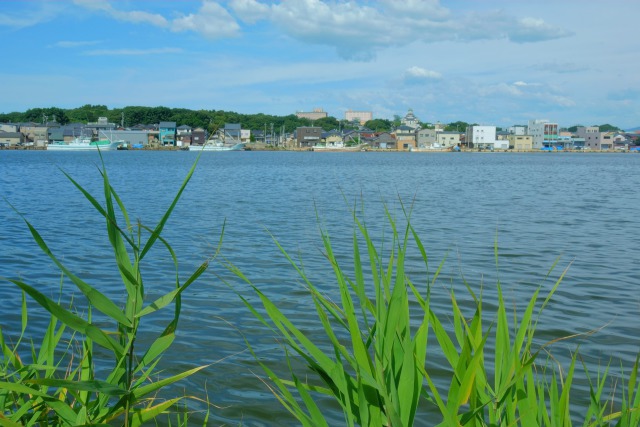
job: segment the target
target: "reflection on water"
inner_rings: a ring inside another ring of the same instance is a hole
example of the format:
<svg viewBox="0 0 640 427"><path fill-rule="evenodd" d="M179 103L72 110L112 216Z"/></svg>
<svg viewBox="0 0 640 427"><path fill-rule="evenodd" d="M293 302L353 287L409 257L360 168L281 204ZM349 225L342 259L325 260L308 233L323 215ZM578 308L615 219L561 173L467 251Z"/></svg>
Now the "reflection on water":
<svg viewBox="0 0 640 427"><path fill-rule="evenodd" d="M634 188L640 177L640 156L625 154L493 154L232 152L205 153L164 234L180 258L180 276L185 278L214 252L226 219L222 256L236 265L307 332L322 343L321 331L302 283L274 243L273 237L297 260L303 260L306 273L329 295L337 296L331 271L322 253L319 226L327 228L339 258L349 270L353 227L350 211L356 205L378 242L390 233L384 219L385 209L400 220L406 208L429 254L431 274L446 256L445 266L433 290L433 305L444 314L449 306L448 290L453 287L464 301L462 276L490 302L498 276L509 304L522 307L538 285L548 291L565 268L569 266L567 276L539 324L539 342L607 326L597 334L555 344L552 351L564 362L577 345L592 369L619 358L628 369L640 348L640 327L637 322L640 304L636 209L640 204L640 193ZM252 317L235 292L250 296L249 288L235 279L217 262L185 295L178 339L162 365L169 370L214 363L204 374L194 376L179 386L196 395L206 388L212 402L220 407L211 415L217 424L296 425L258 378L262 373L243 343L246 337L264 361L284 373L283 350L263 326ZM69 267L111 297L120 298L122 291L104 232L104 222L57 168L61 167L96 195L102 194L95 153L14 152L0 151L0 193L30 220ZM129 152L104 152L110 179L133 217L153 226L168 206L198 153L180 152ZM49 295L57 296L61 281L50 260L40 254L19 217L5 204L0 210L1 276L22 277ZM159 247L144 263L145 285L151 300L174 287L175 272L168 254ZM6 283L0 289L3 304L2 329L6 333L19 331L20 295ZM407 259L407 269L417 282L426 274L418 252ZM150 341L169 319L170 313L154 317L143 340ZM435 351L428 362L445 382L444 361ZM340 411L329 401L326 405L335 425L343 424ZM430 409L424 405L416 425L430 425ZM499 245L499 269L494 260L494 241ZM32 326L45 321L44 316L32 316ZM64 295L78 294L65 282ZM558 266L546 277L557 258Z"/></svg>

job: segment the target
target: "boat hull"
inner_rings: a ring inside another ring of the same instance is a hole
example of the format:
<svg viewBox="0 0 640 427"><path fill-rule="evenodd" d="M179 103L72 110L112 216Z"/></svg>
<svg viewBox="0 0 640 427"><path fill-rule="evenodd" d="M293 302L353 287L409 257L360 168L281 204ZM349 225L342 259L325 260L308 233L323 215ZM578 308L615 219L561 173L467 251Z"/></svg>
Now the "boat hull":
<svg viewBox="0 0 640 427"><path fill-rule="evenodd" d="M46 148L49 151L98 151L98 149L101 151L107 151L116 150L121 143L117 142L111 142L107 144L76 143L74 142L66 144L48 144Z"/></svg>
<svg viewBox="0 0 640 427"><path fill-rule="evenodd" d="M218 145L206 144L203 146L188 146L189 151L242 151L245 147L245 143L239 143L231 146L225 145Z"/></svg>

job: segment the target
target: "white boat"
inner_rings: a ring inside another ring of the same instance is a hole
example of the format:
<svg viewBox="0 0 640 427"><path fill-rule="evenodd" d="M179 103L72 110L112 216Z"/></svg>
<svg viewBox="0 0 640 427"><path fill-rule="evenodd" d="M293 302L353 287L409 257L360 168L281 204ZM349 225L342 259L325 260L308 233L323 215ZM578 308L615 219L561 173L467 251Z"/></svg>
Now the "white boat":
<svg viewBox="0 0 640 427"><path fill-rule="evenodd" d="M102 151L116 150L124 141L113 141L106 139L96 141L92 141L88 138L78 138L78 137L70 142L58 142L47 144L47 150L58 151L96 151L99 149Z"/></svg>
<svg viewBox="0 0 640 427"><path fill-rule="evenodd" d="M241 151L245 149L245 143L238 142L232 138L230 138L232 142L226 142L216 137L217 138L210 139L203 145L190 145L188 148L189 151Z"/></svg>

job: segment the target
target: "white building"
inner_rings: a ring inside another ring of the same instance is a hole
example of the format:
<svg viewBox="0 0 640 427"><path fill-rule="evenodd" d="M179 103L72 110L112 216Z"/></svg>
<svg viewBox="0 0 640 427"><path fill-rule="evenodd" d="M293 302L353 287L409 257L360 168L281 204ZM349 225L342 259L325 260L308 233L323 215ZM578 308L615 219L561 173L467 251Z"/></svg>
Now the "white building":
<svg viewBox="0 0 640 427"><path fill-rule="evenodd" d="M530 120L528 127L528 134L532 136L533 142L533 149L538 150L547 147L555 147L558 143L558 123L552 123L545 119L538 119L536 120Z"/></svg>
<svg viewBox="0 0 640 427"><path fill-rule="evenodd" d="M468 126L466 132L466 142L470 148L491 149L496 145L496 126L483 126L475 125L473 126Z"/></svg>
<svg viewBox="0 0 640 427"><path fill-rule="evenodd" d="M527 127L523 125L515 125L508 128L508 132L513 135L526 135L527 133Z"/></svg>

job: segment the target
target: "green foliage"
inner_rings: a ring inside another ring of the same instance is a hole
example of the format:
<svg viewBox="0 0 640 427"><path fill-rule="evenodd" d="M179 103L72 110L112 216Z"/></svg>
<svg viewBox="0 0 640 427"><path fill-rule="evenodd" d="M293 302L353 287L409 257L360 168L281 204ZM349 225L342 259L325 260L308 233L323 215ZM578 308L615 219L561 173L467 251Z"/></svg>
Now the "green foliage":
<svg viewBox="0 0 640 427"><path fill-rule="evenodd" d="M2 279L13 284L23 292L22 331L17 343L11 347L0 332L0 344L3 356L0 371L0 425L49 425L64 426L121 424L127 426L137 426L152 420L183 400L186 396L165 400L155 397L161 389L201 370L204 365L162 379L156 368L162 357L174 340L181 309L181 295L207 268L208 262L203 263L185 282L179 282L177 257L161 234L179 198L194 172L196 164L192 167L170 206L155 228L131 224L127 210L111 185L103 163L102 175L104 192L104 207L65 172L67 177L105 220L107 232L126 298L123 308L66 268L61 259L52 252L42 237L27 219L22 217L37 245L51 259L61 272L81 292L87 307L85 318L73 308L52 300L33 286L16 279ZM145 290L140 265L153 246L158 242L162 243L173 261L175 269L175 288L155 301L145 304ZM26 355L20 352L28 317L26 294L51 315L50 323L39 345L32 342ZM143 331L142 322L149 315L165 308L173 310L173 318L146 349L136 340ZM99 325L92 322L92 317L99 311L101 318ZM118 224L118 218L124 218L125 225ZM141 238L148 233L147 240Z"/></svg>
<svg viewBox="0 0 640 427"><path fill-rule="evenodd" d="M449 123L449 124L445 126L445 131L460 132L466 132L467 127L471 125L470 124L462 121L456 121L458 122Z"/></svg>
<svg viewBox="0 0 640 427"><path fill-rule="evenodd" d="M373 119L366 122L364 126L369 129L373 130L375 132L388 132L392 130L393 126L393 122L389 120L381 119Z"/></svg>
<svg viewBox="0 0 640 427"><path fill-rule="evenodd" d="M617 127L609 124L601 124L603 125L599 125L599 130L602 132L607 132L618 131L621 129Z"/></svg>
<svg viewBox="0 0 640 427"><path fill-rule="evenodd" d="M304 334L277 306L270 297L230 264L229 268L250 285L263 308L240 295L250 311L284 343L291 379L279 376L253 353L273 384L272 391L284 407L304 426L325 426L329 425L316 401L320 396L331 396L340 404L347 426L412 426L419 408L437 408L441 416L438 426L571 426L570 397L578 360L576 352L566 373L550 359L539 363L540 353L548 352L553 342L534 348L534 337L539 319L562 280L566 271L562 272L549 292L543 298L537 289L519 312L508 308L503 296L501 282L497 283L497 300L488 304L465 283L468 293L465 303L471 309L462 309L462 298L450 291L451 312L439 315L430 305L431 294L444 262L430 276L426 252L407 215L405 229L398 230L396 221L387 213L392 238L386 259L381 248L377 249L365 225L354 215L352 264L347 268L339 262L326 231L321 232L328 267L333 270L340 300L335 302L325 296L283 248L276 244L298 274L307 288L328 343L326 348ZM640 426L640 383L637 378L639 364L637 360L618 399L603 397L608 371L600 373L594 384L585 367L585 375L591 386L591 405L584 412L584 426L602 426L617 422L617 426ZM443 354L449 365L449 385L444 389L436 385L429 367L429 354ZM427 273L415 282L405 269L405 259L415 256L408 250L415 247ZM309 368L309 372L299 372L293 359L301 359ZM427 346L429 330L435 335L435 342ZM497 307L487 316L485 306ZM612 409L622 401L620 411ZM497 268L498 252L496 244L495 253ZM557 261L547 274L552 274Z"/></svg>

